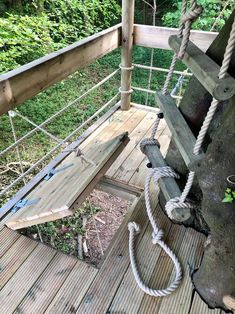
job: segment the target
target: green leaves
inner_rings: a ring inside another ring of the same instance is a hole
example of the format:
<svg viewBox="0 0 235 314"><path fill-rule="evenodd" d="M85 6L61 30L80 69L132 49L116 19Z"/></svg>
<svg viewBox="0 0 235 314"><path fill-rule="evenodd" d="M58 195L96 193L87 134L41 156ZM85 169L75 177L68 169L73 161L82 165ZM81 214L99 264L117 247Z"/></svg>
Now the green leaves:
<svg viewBox="0 0 235 314"><path fill-rule="evenodd" d="M91 0L66 0L68 1L60 0L56 1L52 0L34 0L30 1L22 1L22 6L20 10L12 9L11 12L5 12L4 17L0 17L0 73L8 71L38 58L49 53L108 27L120 20L121 10L116 0Z"/></svg>
<svg viewBox="0 0 235 314"><path fill-rule="evenodd" d="M217 0L198 0L197 2L203 7L203 11L201 15L193 24L193 29L198 29L208 31L212 30L217 31L221 29L232 10L234 5L234 0L231 0L229 4L224 8L224 2ZM165 14L163 18L164 25L172 27L178 27L180 19L181 11L182 1L178 1L173 4L173 9Z"/></svg>
<svg viewBox="0 0 235 314"><path fill-rule="evenodd" d="M230 189L232 188L227 188L225 192L225 196L222 201L222 202L227 203L233 203L231 202L235 201L235 190Z"/></svg>

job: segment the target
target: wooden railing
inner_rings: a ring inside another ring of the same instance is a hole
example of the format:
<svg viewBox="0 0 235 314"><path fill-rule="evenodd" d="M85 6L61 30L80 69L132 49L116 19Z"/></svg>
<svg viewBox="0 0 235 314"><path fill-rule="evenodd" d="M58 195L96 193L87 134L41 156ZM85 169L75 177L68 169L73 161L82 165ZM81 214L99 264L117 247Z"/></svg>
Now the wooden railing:
<svg viewBox="0 0 235 314"><path fill-rule="evenodd" d="M121 24L112 27L71 45L58 51L36 60L0 76L0 116L30 98L54 84L60 81L76 71L88 65L97 59L113 51L121 45ZM134 24L134 45L154 48L169 49L168 40L169 36L175 34L177 30L172 28L147 26ZM200 48L205 51L216 36L218 34L200 31L192 31L192 41Z"/></svg>

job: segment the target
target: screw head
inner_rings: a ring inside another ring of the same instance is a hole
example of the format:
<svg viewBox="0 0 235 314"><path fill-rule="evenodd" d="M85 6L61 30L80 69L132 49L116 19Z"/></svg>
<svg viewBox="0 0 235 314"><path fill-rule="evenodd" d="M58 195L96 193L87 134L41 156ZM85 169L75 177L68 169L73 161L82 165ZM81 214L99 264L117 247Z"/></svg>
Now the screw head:
<svg viewBox="0 0 235 314"><path fill-rule="evenodd" d="M164 117L164 116L163 112L158 113L157 115L159 119L163 119Z"/></svg>

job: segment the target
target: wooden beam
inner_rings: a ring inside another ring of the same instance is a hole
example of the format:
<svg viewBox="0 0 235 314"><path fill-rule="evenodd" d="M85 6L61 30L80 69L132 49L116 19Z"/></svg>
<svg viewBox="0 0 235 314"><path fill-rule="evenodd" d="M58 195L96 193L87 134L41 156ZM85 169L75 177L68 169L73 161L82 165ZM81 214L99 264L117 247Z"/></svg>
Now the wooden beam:
<svg viewBox="0 0 235 314"><path fill-rule="evenodd" d="M121 66L121 109L124 110L130 110L131 94L131 90L132 58L133 36L134 14L134 0L123 0L122 3L122 43Z"/></svg>
<svg viewBox="0 0 235 314"><path fill-rule="evenodd" d="M178 30L174 28L163 27L143 25L135 24L134 27L134 44L140 46L152 48L155 48L171 50L171 49L168 43L168 38L172 35L176 35ZM202 51L206 51L212 42L216 37L218 33L214 32L196 31L192 30L190 40L195 43Z"/></svg>
<svg viewBox="0 0 235 314"><path fill-rule="evenodd" d="M119 24L115 26L84 39L58 51L36 60L0 76L0 115L12 109L26 100L31 98L35 95L52 85L60 81L69 75L93 62L94 60L103 56L120 46L121 34L121 25Z"/></svg>
<svg viewBox="0 0 235 314"><path fill-rule="evenodd" d="M167 201L171 199L171 198L178 197L182 194L174 178L168 177L170 178L163 178L159 179L159 185L162 192L166 200ZM167 166L166 162L165 162L159 149L155 144L155 146L147 145L144 152L147 157L152 165L153 168L162 167L163 167ZM173 210L172 215L174 220L178 222L184 222L190 219L191 219L191 212L190 208L178 208Z"/></svg>
<svg viewBox="0 0 235 314"><path fill-rule="evenodd" d="M98 183L95 188L98 190L108 193L132 202L137 196L138 198L143 191L143 190L131 185L118 180L113 178L111 179L107 177L104 176Z"/></svg>
<svg viewBox="0 0 235 314"><path fill-rule="evenodd" d="M182 60L190 69L195 76L204 87L215 99L223 101L228 99L232 97L235 93L235 79L228 74L227 74L225 79L219 79L220 66L215 62L194 44L190 40L189 42L186 51ZM178 53L181 45L182 39L175 35L169 37L169 44L174 51Z"/></svg>
<svg viewBox="0 0 235 314"><path fill-rule="evenodd" d="M169 94L164 95L159 91L156 95L156 99L157 103L163 112L164 113L164 117L166 121L172 135L172 138L183 158L186 165L190 166L199 161L199 159L203 158L203 154L200 154L200 156L195 156L193 153L193 149L196 141L195 137L192 132L174 101Z"/></svg>

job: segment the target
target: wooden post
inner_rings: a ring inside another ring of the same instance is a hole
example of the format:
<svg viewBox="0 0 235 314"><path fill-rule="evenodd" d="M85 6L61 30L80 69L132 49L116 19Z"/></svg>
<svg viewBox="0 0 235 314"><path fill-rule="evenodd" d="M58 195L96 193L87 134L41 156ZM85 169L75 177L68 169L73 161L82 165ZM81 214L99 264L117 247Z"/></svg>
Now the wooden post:
<svg viewBox="0 0 235 314"><path fill-rule="evenodd" d="M132 55L133 39L134 17L134 0L122 0L122 43L121 66L121 89L120 87L121 95L121 110L129 110L130 106L131 98L131 85L132 63Z"/></svg>

